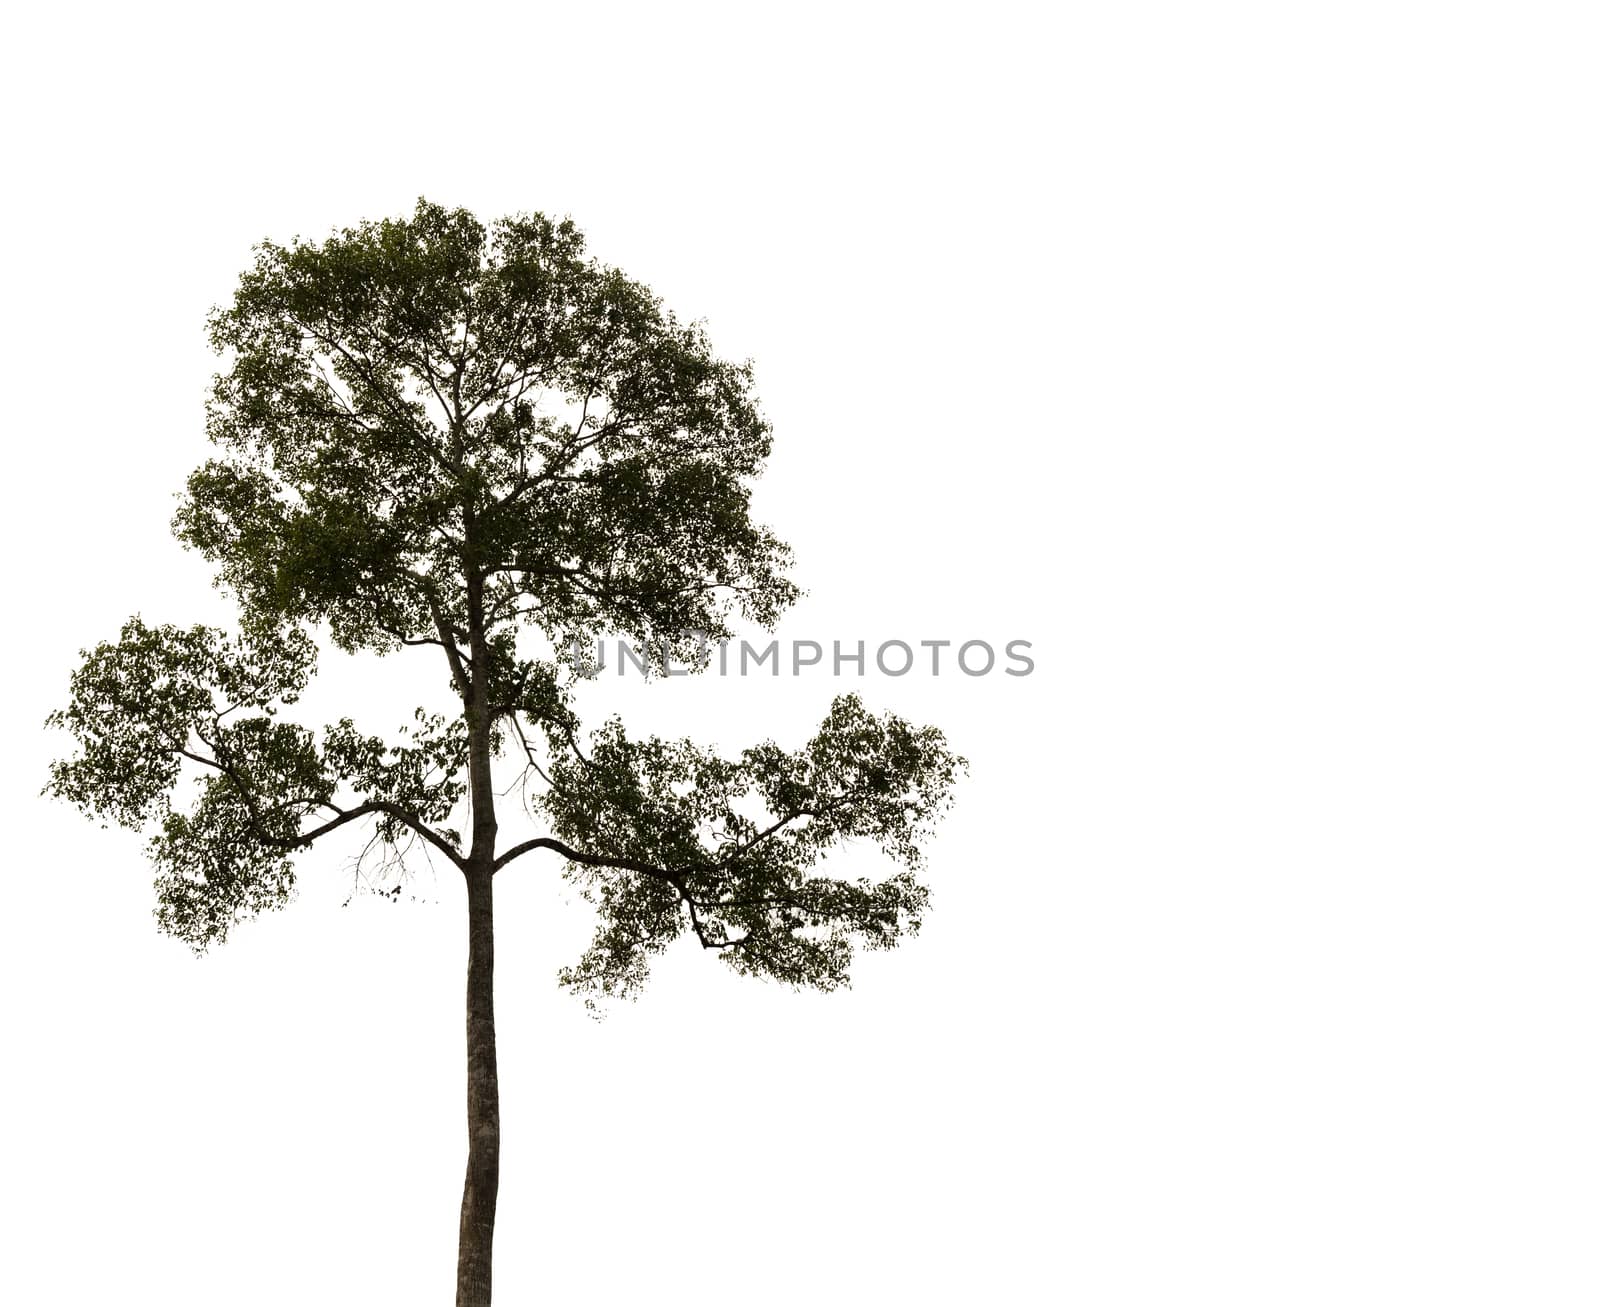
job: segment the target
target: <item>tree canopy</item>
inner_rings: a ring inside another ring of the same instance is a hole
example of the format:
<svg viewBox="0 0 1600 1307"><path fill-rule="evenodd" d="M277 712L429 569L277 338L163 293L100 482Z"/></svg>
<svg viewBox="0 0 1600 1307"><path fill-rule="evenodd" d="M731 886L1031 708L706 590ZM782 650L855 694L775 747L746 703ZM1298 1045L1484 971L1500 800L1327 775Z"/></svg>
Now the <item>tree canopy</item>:
<svg viewBox="0 0 1600 1307"><path fill-rule="evenodd" d="M236 632L127 622L118 637L84 653L67 706L49 719L74 737L75 753L54 765L48 789L100 818L150 830L161 928L203 951L238 922L289 900L296 854L327 834L361 820L394 852L419 842L468 873L492 874L534 850L552 851L600 913L593 945L561 978L589 996L636 993L652 955L686 933L738 971L826 989L846 983L854 948L886 948L917 928L929 895L914 873L961 764L937 729L870 712L855 695L838 698L809 742L794 750L763 741L727 757L685 740L636 739L615 719L585 737L573 703L584 677L559 651L602 634L626 635L654 657L692 664L740 618L769 628L795 597L787 548L749 515L751 488L770 450L770 431L753 394L751 365L718 359L699 326L680 322L642 285L589 258L573 224L536 215L483 224L466 211L420 202L410 218L364 223L320 242L262 243L232 302L211 315L210 340L225 361L208 403L208 433L216 454L191 475L174 523L178 538L208 559L240 610ZM423 713L392 740L365 734L348 718L314 729L287 713L315 671L318 631L343 650L436 649L460 713ZM493 757L509 758L548 834L499 848L490 773ZM855 838L876 842L902 869L878 881L816 875L822 857ZM174 800L183 773L199 782L187 807Z"/></svg>

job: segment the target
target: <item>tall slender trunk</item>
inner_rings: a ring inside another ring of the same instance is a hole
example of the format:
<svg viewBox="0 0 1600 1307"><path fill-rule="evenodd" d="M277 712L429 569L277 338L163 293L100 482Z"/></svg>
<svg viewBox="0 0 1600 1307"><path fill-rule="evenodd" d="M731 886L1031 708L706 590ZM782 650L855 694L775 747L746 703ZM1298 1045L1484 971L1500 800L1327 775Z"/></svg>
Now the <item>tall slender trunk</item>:
<svg viewBox="0 0 1600 1307"><path fill-rule="evenodd" d="M456 1307L491 1307L492 1249L498 1186L500 1131L493 984L494 958L493 879L497 827L491 772L491 715L482 580L474 561L468 557L467 608L471 671L466 707L469 735L469 779L473 821L472 842L466 865L469 932L467 991L467 1105L469 1148L460 1222ZM474 515L468 510L463 524L469 545L475 534Z"/></svg>
<svg viewBox="0 0 1600 1307"><path fill-rule="evenodd" d="M456 1307L490 1307L493 1235L498 1186L500 1127L493 988L494 955L492 866L475 864L467 875L469 934L469 955L467 985L467 1103L469 1150L460 1221Z"/></svg>

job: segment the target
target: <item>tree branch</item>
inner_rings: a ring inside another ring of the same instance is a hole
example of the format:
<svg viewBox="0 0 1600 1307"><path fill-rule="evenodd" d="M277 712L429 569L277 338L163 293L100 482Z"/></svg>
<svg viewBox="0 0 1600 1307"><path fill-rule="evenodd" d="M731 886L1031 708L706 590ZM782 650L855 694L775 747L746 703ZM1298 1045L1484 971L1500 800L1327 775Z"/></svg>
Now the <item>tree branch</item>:
<svg viewBox="0 0 1600 1307"><path fill-rule="evenodd" d="M244 780L232 766L216 758L209 758L183 747L175 747L174 752L199 764L216 769L233 782L248 813L250 825L255 838L267 846L290 850L308 846L324 835L364 816L378 814L390 816L438 848L458 866L464 869L465 861L450 843L402 806L386 800L367 800L353 809L341 810L328 803L338 815L320 826L291 838L272 835L261 828L260 815L253 796Z"/></svg>
<svg viewBox="0 0 1600 1307"><path fill-rule="evenodd" d="M540 837L520 843L508 850L494 862L493 871L498 872L503 866L524 853L539 849L550 849L559 853L568 860L583 865L633 871L665 881L675 889L688 912L691 925L702 947L709 949L732 948L744 943L748 935L721 941L710 939L697 911L698 906L721 906L714 903L700 904L686 889L682 877L666 868L634 859L588 854L552 837Z"/></svg>

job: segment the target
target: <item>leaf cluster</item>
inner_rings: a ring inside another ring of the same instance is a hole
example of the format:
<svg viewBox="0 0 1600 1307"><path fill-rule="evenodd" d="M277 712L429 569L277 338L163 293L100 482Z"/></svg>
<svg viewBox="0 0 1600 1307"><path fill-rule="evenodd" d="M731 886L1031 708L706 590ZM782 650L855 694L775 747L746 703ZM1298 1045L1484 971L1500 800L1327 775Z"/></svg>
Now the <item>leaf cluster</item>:
<svg viewBox="0 0 1600 1307"><path fill-rule="evenodd" d="M735 613L768 627L794 598L787 547L750 517L751 491L771 448L749 365L718 358L700 325L678 321L645 286L588 257L575 226L537 214L487 223L422 200L408 218L363 223L320 241L266 242L208 329L223 362L206 409L214 455L190 476L173 527L239 602L240 634L128 621L117 638L85 652L66 706L48 719L73 737L75 754L53 765L47 789L101 820L151 830L160 926L200 950L293 893L293 854L343 826L370 818L377 845L395 852L419 840L471 875L488 874L537 849L557 852L602 914L594 944L563 978L589 995L637 993L651 956L687 932L738 971L829 989L846 983L854 949L887 947L918 928L929 895L915 877L922 844L962 764L937 730L870 714L854 695L838 699L810 743L792 752L766 742L727 758L687 741L632 738L613 720L582 745L571 693L583 674L535 651L622 633L660 662L697 663L696 650L731 635ZM315 628L345 651L439 650L460 712L422 712L390 742L344 718L318 731L282 719L315 670ZM492 758L512 742L527 755L525 803L552 831L496 855ZM902 869L877 883L814 874L824 856L857 839L879 845ZM194 773L195 800L179 811L172 796L185 770ZM471 849L452 820L471 802Z"/></svg>
<svg viewBox="0 0 1600 1307"><path fill-rule="evenodd" d="M886 948L919 929L929 893L915 878L923 841L948 805L951 786L963 765L936 727L915 727L893 715L875 716L853 695L838 697L815 736L800 750L786 751L769 741L726 759L689 741L632 740L616 718L594 734L588 754L554 740L557 757L541 807L559 837L596 858L569 863L569 872L602 910L602 924L587 955L562 978L576 989L601 994L632 994L645 978L648 957L688 930L736 971L829 990L845 984L855 947ZM849 881L810 874L825 855L851 839L874 842L906 869L881 881Z"/></svg>

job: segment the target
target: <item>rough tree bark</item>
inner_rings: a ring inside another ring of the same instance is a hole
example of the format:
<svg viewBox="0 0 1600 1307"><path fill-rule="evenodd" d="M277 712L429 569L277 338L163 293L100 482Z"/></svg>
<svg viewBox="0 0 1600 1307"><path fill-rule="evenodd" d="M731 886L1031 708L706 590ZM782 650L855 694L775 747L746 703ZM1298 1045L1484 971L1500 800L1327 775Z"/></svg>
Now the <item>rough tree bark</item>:
<svg viewBox="0 0 1600 1307"><path fill-rule="evenodd" d="M493 989L494 954L492 864L475 865L467 875L469 934L469 956L467 986L467 1097L469 1150L460 1221L456 1307L489 1307L491 1300L491 1261L498 1178L500 1128Z"/></svg>
<svg viewBox="0 0 1600 1307"><path fill-rule="evenodd" d="M491 773L492 750L487 647L483 607L483 584L469 546L467 585L468 635L471 662L466 698L469 733L469 779L473 818L472 841L466 868L469 933L467 992L467 1105L469 1148L460 1222L456 1307L491 1307L492 1251L498 1184L500 1125L493 985L494 959L493 878L497 829ZM475 523L469 511L465 524L468 542L473 539Z"/></svg>

